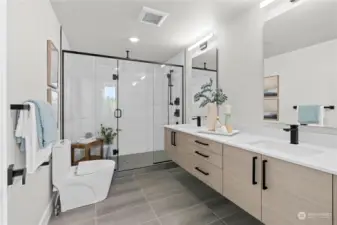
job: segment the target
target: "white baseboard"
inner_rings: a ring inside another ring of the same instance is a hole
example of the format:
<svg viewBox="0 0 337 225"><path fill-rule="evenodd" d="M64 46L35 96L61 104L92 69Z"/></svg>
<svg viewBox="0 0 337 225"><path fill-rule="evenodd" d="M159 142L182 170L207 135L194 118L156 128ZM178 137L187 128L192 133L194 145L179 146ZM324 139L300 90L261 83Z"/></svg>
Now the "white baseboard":
<svg viewBox="0 0 337 225"><path fill-rule="evenodd" d="M54 192L51 199L42 216L40 220L39 225L48 225L50 219L53 212L54 202L55 196L56 198L56 193Z"/></svg>

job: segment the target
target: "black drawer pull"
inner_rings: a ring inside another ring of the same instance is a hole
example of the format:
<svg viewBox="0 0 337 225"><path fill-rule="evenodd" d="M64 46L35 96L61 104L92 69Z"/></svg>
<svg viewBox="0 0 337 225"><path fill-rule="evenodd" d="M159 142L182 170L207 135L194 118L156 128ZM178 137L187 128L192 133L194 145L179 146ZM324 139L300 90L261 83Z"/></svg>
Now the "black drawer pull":
<svg viewBox="0 0 337 225"><path fill-rule="evenodd" d="M201 173L207 176L210 174L206 172L205 172L199 168L197 167L195 167L195 171L196 170Z"/></svg>
<svg viewBox="0 0 337 225"><path fill-rule="evenodd" d="M201 142L197 140L195 140L195 143L206 146L209 146L209 144Z"/></svg>
<svg viewBox="0 0 337 225"><path fill-rule="evenodd" d="M201 153L199 151L195 151L195 153L205 158L209 158L209 156Z"/></svg>
<svg viewBox="0 0 337 225"><path fill-rule="evenodd" d="M176 132L175 131L173 136L174 138L174 146L176 146Z"/></svg>
<svg viewBox="0 0 337 225"><path fill-rule="evenodd" d="M266 163L268 162L267 160L263 160L262 176L263 182L262 187L263 185L263 190L267 190L268 188L266 185Z"/></svg>
<svg viewBox="0 0 337 225"><path fill-rule="evenodd" d="M258 158L256 155L254 158L253 156L252 165L252 183L253 185L257 185L258 184L256 180L256 161Z"/></svg>

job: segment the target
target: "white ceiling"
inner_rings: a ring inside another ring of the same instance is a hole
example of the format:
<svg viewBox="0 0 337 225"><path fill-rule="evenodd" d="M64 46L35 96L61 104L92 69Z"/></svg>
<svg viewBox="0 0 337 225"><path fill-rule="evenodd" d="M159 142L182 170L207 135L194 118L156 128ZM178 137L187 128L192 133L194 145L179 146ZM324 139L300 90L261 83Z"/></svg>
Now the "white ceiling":
<svg viewBox="0 0 337 225"><path fill-rule="evenodd" d="M264 50L265 58L267 58L306 47L334 39L337 39L337 0L307 0L306 2L266 22L264 29Z"/></svg>
<svg viewBox="0 0 337 225"><path fill-rule="evenodd" d="M229 19L238 14L243 12L253 5L258 3L261 0L146 0L51 0L54 9L61 23L73 50L125 57L127 49L131 51L131 58L164 62L185 48L191 45L212 31L216 30L219 21ZM170 14L161 27L139 23L139 17L140 13L143 6L153 8ZM131 44L128 39L130 36L136 36L140 38L140 42L136 44Z"/></svg>

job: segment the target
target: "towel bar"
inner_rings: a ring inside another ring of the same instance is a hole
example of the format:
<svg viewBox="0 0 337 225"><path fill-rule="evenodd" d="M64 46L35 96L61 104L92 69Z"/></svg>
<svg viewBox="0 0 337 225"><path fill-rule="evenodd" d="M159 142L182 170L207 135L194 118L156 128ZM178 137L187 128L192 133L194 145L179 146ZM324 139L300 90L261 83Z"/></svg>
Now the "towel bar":
<svg viewBox="0 0 337 225"><path fill-rule="evenodd" d="M21 176L22 176L22 185L25 185L26 181L26 168L15 170L14 169L14 164L10 164L12 165L9 165L7 172L8 178L7 177L8 185L8 186L13 184L14 178L14 177Z"/></svg>
<svg viewBox="0 0 337 225"><path fill-rule="evenodd" d="M335 108L336 107L332 105L330 106L324 106L324 109L334 110ZM297 106L293 106L293 109L297 109L298 107Z"/></svg>
<svg viewBox="0 0 337 225"><path fill-rule="evenodd" d="M11 110L30 110L30 105L24 104L11 104L10 107Z"/></svg>

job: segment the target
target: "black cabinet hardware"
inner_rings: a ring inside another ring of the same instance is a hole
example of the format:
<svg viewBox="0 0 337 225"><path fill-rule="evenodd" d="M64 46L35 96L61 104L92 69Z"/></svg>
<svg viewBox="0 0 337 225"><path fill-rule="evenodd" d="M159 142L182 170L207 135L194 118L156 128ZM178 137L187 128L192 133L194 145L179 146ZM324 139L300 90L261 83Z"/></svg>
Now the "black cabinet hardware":
<svg viewBox="0 0 337 225"><path fill-rule="evenodd" d="M201 142L197 140L195 140L195 143L206 146L209 146L209 144Z"/></svg>
<svg viewBox="0 0 337 225"><path fill-rule="evenodd" d="M268 161L267 160L263 160L262 171L262 178L263 182L262 186L263 190L267 190L268 188L266 185L266 165Z"/></svg>
<svg viewBox="0 0 337 225"><path fill-rule="evenodd" d="M171 144L172 146L176 146L176 132L172 131L171 134Z"/></svg>
<svg viewBox="0 0 337 225"><path fill-rule="evenodd" d="M205 158L209 158L209 156L201 153L199 151L195 151L195 153Z"/></svg>
<svg viewBox="0 0 337 225"><path fill-rule="evenodd" d="M202 170L198 167L195 167L195 171L196 170L206 176L207 176L209 175L210 174Z"/></svg>
<svg viewBox="0 0 337 225"><path fill-rule="evenodd" d="M252 183L253 185L257 185L256 176L256 162L258 158L256 155L254 158L253 156L252 163Z"/></svg>

